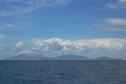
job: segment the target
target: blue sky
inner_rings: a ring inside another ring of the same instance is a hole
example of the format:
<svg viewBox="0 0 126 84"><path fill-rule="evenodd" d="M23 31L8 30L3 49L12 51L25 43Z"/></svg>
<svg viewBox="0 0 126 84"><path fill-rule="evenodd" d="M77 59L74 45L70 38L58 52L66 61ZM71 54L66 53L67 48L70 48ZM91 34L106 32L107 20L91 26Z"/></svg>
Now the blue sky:
<svg viewBox="0 0 126 84"><path fill-rule="evenodd" d="M2 46L9 46L14 47L17 43L22 44L26 43L27 45L24 46L34 46L31 44L33 39L49 39L54 37L62 39L75 40L79 39L81 40L88 39L92 40L93 39L114 39L120 39L120 37L123 41L126 36L126 0L21 0L23 1L17 0L1 0L0 5L0 35L1 47L3 50Z"/></svg>

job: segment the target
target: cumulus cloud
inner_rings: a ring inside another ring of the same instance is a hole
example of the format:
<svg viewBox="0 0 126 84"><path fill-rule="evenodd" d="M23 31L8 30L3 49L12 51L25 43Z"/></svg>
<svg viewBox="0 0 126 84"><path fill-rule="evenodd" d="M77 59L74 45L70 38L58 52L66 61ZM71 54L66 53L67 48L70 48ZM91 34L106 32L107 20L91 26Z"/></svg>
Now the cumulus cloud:
<svg viewBox="0 0 126 84"><path fill-rule="evenodd" d="M22 48L24 45L25 44L21 41L16 43L16 48Z"/></svg>
<svg viewBox="0 0 126 84"><path fill-rule="evenodd" d="M115 57L121 56L125 58L126 42L126 38L111 38L91 39L80 39L70 40L58 38L51 38L47 39L36 39L32 40L32 44L31 44L31 41L30 41L26 43L30 43L30 44L27 45L22 41L17 42L14 46L9 47L3 46L0 47L0 56L3 56L4 53L4 56L8 56L8 53L10 57L11 56L22 54L26 54L31 55L33 54L36 55L53 56L59 56L65 54L75 54L89 56L93 57L94 56L104 56L102 55L111 56L109 57L117 56Z"/></svg>
<svg viewBox="0 0 126 84"><path fill-rule="evenodd" d="M20 41L18 42L17 42L15 46L14 51L18 52L23 50L25 45L24 42Z"/></svg>
<svg viewBox="0 0 126 84"><path fill-rule="evenodd" d="M1 4L0 12L0 16L4 16L17 15L28 13L43 7L46 7L58 5L65 5L70 3L72 1L70 0L0 0L0 6Z"/></svg>
<svg viewBox="0 0 126 84"><path fill-rule="evenodd" d="M113 38L97 39L83 39L69 40L58 38L52 38L48 39L34 39L32 42L31 46L29 48L28 45L30 44L27 45L22 41L17 42L13 48L11 50L10 47L9 46L9 50L15 51L13 52L18 53L51 53L49 52L58 53L72 53L77 52L77 53L81 52L85 53L83 52L90 52L94 50L97 51L95 50L100 50L102 49L110 51L112 50L115 51L120 51L126 49L126 38ZM5 50L4 47L1 47L1 49ZM8 49L5 46L6 50Z"/></svg>
<svg viewBox="0 0 126 84"><path fill-rule="evenodd" d="M42 49L42 51L57 51L57 52L59 51L72 52L76 51L81 52L83 52L94 49L102 49L102 48L110 50L117 50L124 49L126 46L126 38L121 38L113 39L115 38L111 39L88 39L72 40L65 40L57 38L52 38L50 39L45 40L41 39L38 39L34 40L34 44L38 47L36 48Z"/></svg>
<svg viewBox="0 0 126 84"><path fill-rule="evenodd" d="M126 19L124 18L109 18L111 19L106 19L102 21L102 23L97 24L97 26L102 28L107 31L121 32L126 32Z"/></svg>
<svg viewBox="0 0 126 84"><path fill-rule="evenodd" d="M106 6L111 9L125 9L126 7L126 0L117 0L116 3L107 3Z"/></svg>

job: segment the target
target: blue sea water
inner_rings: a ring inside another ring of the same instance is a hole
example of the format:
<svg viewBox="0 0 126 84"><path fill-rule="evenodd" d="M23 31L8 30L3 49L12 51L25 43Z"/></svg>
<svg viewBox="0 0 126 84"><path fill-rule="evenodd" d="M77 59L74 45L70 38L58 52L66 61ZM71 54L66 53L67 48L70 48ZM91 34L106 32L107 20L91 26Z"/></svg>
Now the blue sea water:
<svg viewBox="0 0 126 84"><path fill-rule="evenodd" d="M0 61L0 84L126 84L126 61Z"/></svg>

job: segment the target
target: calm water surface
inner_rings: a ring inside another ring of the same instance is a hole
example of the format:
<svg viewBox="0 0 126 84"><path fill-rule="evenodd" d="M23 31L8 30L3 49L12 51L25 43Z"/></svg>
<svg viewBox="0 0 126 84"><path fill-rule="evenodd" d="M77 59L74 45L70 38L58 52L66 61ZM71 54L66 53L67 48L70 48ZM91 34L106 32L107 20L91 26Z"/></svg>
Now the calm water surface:
<svg viewBox="0 0 126 84"><path fill-rule="evenodd" d="M126 84L126 61L1 61L0 64L0 84Z"/></svg>

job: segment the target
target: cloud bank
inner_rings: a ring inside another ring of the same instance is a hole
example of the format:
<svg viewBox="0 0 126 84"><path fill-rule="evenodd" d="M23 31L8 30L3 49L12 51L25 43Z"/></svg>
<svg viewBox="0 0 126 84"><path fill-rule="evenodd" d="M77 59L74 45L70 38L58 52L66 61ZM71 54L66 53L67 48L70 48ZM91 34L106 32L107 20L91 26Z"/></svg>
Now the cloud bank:
<svg viewBox="0 0 126 84"><path fill-rule="evenodd" d="M122 56L124 58L126 58L125 56L126 44L126 38L112 38L96 39L80 39L70 40L58 38L50 38L48 39L34 39L30 41L27 41L27 43L22 41L17 42L14 47L2 46L0 48L0 55L8 56L7 54L9 53L9 56L15 56L13 55L24 54L41 54L45 56L59 56L65 54L75 54L89 56L94 56L94 57L98 56L102 56L104 55L112 57L115 56L117 57Z"/></svg>
<svg viewBox="0 0 126 84"><path fill-rule="evenodd" d="M33 41L35 42L33 42L37 48L42 49L42 51L64 51L68 52L72 51L72 52L76 51L80 51L84 52L85 51L94 49L98 49L102 48L110 50L118 50L125 49L126 45L126 38L118 38L108 39L110 38L106 39L88 39L72 40L66 40L58 38L53 38L45 40L41 39L37 39Z"/></svg>
<svg viewBox="0 0 126 84"><path fill-rule="evenodd" d="M12 48L13 50L18 51L22 51L26 49L29 50L40 50L44 52L44 51L47 52L53 51L54 52L60 52L58 51L62 52L60 51L67 52L72 52L76 51L81 52L85 52L89 50L101 49L114 50L116 51L126 49L126 38L113 38L97 39L83 39L73 40L69 40L58 38L52 38L48 39L36 39L32 40L32 43L29 48L28 45L24 44L26 43L22 41L17 42L15 45L16 46ZM30 42L26 42L29 43L29 45L31 41L28 41ZM2 47L1 48L2 50Z"/></svg>

